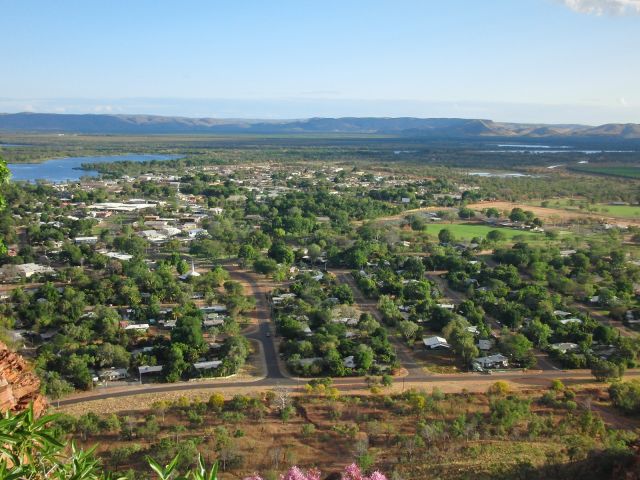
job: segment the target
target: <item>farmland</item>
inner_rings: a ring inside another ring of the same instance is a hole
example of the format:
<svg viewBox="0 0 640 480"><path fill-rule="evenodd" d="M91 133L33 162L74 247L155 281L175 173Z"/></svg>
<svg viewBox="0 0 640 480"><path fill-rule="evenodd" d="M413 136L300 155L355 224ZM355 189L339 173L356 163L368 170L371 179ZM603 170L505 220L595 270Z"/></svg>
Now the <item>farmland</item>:
<svg viewBox="0 0 640 480"><path fill-rule="evenodd" d="M573 170L581 172L590 173L594 174L629 178L636 179L640 179L640 168L633 166L600 166L591 165L587 166L574 167Z"/></svg>

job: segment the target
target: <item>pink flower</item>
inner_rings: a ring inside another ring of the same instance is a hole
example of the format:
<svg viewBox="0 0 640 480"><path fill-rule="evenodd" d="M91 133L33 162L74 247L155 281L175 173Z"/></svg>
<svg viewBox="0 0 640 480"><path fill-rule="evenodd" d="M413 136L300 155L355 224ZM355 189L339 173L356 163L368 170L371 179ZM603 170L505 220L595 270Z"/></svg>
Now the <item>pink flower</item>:
<svg viewBox="0 0 640 480"><path fill-rule="evenodd" d="M388 480L384 475L377 471L375 472L369 477L364 476L359 467L355 463L350 465L345 468L345 473L343 476L343 480Z"/></svg>
<svg viewBox="0 0 640 480"><path fill-rule="evenodd" d="M362 474L360 468L354 463L344 468L346 469L345 470L345 475L343 475L343 480L363 480L362 478Z"/></svg>
<svg viewBox="0 0 640 480"><path fill-rule="evenodd" d="M320 471L316 469L309 469L306 473L301 470L298 467L294 466L284 475L279 476L281 480L320 480Z"/></svg>
<svg viewBox="0 0 640 480"><path fill-rule="evenodd" d="M381 473L378 471L376 471L371 475L369 480L387 480L386 476L385 476Z"/></svg>

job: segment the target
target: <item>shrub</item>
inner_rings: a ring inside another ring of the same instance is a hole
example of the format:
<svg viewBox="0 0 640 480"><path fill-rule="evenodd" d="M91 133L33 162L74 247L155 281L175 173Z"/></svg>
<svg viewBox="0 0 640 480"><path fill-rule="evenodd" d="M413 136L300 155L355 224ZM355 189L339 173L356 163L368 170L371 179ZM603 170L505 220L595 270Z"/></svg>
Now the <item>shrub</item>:
<svg viewBox="0 0 640 480"><path fill-rule="evenodd" d="M619 382L612 384L609 388L609 394L613 404L617 408L628 414L636 414L640 413L640 381L636 379L626 382Z"/></svg>
<svg viewBox="0 0 640 480"><path fill-rule="evenodd" d="M502 396L508 394L510 390L510 388L507 382L503 381L498 381L489 387L488 392L489 395L493 395Z"/></svg>

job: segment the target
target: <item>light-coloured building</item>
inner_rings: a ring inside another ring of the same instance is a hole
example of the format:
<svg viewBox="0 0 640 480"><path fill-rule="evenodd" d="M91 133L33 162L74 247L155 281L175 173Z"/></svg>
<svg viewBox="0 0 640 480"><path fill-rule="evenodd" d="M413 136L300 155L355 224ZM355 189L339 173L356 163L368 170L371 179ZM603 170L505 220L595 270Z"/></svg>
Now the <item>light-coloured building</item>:
<svg viewBox="0 0 640 480"><path fill-rule="evenodd" d="M446 339L442 337L436 336L431 337L423 338L423 343L427 349L440 349L442 348L447 349L451 348Z"/></svg>
<svg viewBox="0 0 640 480"><path fill-rule="evenodd" d="M19 265L7 264L2 266L0 269L0 279L7 281L23 278L30 278L35 275L54 274L55 270L50 267L33 263L26 263Z"/></svg>

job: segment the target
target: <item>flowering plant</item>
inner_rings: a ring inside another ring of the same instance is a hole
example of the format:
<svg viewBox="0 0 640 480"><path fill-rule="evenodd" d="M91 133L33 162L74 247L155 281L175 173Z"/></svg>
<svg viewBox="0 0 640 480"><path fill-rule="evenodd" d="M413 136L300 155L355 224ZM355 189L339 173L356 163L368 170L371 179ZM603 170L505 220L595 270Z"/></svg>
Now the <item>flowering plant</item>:
<svg viewBox="0 0 640 480"><path fill-rule="evenodd" d="M342 476L342 480L387 480L387 478L381 473L377 471L368 476L364 475L356 464L351 464L345 468L345 470ZM280 480L320 480L320 476L321 472L317 469L311 469L306 472L294 466L285 474L280 476ZM255 475L250 477L247 477L243 480L264 480L259 476Z"/></svg>

